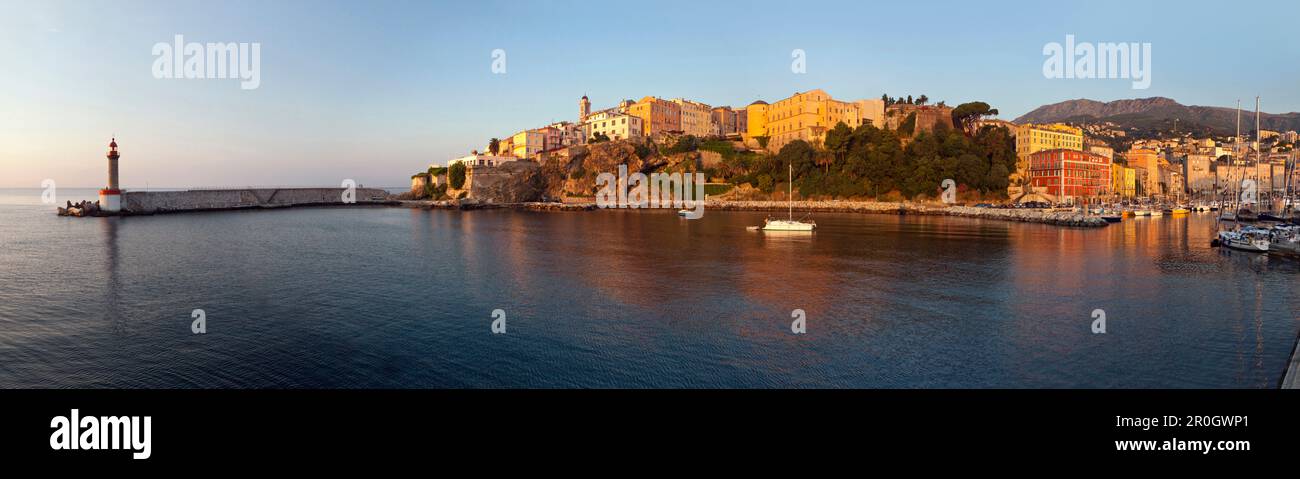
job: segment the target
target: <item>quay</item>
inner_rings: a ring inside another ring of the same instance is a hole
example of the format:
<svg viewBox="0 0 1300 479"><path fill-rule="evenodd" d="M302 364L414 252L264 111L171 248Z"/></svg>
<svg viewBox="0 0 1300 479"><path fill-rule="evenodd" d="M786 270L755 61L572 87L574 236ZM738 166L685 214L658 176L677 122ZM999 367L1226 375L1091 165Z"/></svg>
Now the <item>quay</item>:
<svg viewBox="0 0 1300 479"><path fill-rule="evenodd" d="M1282 389L1300 389L1300 338L1298 338L1294 346L1281 379L1279 386Z"/></svg>
<svg viewBox="0 0 1300 479"><path fill-rule="evenodd" d="M1072 227L1103 227L1109 224L1099 217L1083 215L1078 212L1026 209L981 208L910 203L856 201L810 201L796 203L795 210L799 212L950 216L1008 221L1038 223ZM497 203L472 200L416 200L398 202L399 206L427 209L449 209L470 210L503 208L538 211L588 211L601 209L593 202L577 203L540 202L518 203ZM734 201L706 200L705 211L773 211L786 212L789 205L782 201Z"/></svg>

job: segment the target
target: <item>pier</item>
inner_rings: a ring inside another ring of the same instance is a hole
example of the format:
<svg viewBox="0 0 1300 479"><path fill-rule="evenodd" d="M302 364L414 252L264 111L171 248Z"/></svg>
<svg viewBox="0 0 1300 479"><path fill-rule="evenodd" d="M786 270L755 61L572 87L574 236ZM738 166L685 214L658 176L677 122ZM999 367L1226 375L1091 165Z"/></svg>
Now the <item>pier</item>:
<svg viewBox="0 0 1300 479"><path fill-rule="evenodd" d="M1084 215L1076 211L1025 209L981 208L962 206L932 205L928 204L838 200L834 201L809 201L796 203L795 210L800 212L938 216L950 216L1045 224L1070 227L1103 227L1109 224L1098 216ZM503 208L540 211L589 211L601 209L591 202L575 203L563 202L495 203L463 200L412 200L397 202L398 205L413 208L474 210ZM788 203L781 201L734 201L706 200L705 211L787 211Z"/></svg>
<svg viewBox="0 0 1300 479"><path fill-rule="evenodd" d="M1284 371L1279 385L1281 389L1300 389L1300 353L1300 338L1297 338L1296 344L1294 345L1285 370Z"/></svg>
<svg viewBox="0 0 1300 479"><path fill-rule="evenodd" d="M58 214L72 216L117 216L148 215L186 212L284 208L303 206L368 205L390 204L387 192L376 188L357 188L350 190L343 188L245 188L241 189L203 189L176 191L124 191L120 193L120 209L115 211L93 208L61 208Z"/></svg>

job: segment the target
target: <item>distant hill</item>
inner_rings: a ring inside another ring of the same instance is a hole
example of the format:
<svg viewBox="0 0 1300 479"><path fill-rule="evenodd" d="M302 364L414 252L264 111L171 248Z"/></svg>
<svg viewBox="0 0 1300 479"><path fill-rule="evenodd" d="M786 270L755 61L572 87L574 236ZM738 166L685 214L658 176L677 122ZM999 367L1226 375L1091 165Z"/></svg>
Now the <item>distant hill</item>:
<svg viewBox="0 0 1300 479"><path fill-rule="evenodd" d="M1200 106L1186 106L1168 98L1154 97L1152 98L1120 100L1105 103L1086 99L1071 100L1042 106L1016 119L1015 123L1048 123L1053 122L1092 123L1106 121L1117 124L1126 129L1136 129L1142 132L1171 131L1176 118L1178 131L1217 135L1233 135L1236 130L1236 108ZM1281 114L1260 113L1260 121L1263 129L1282 132L1300 129L1300 112ZM1244 104L1241 119L1243 132L1254 131L1254 110L1247 111Z"/></svg>

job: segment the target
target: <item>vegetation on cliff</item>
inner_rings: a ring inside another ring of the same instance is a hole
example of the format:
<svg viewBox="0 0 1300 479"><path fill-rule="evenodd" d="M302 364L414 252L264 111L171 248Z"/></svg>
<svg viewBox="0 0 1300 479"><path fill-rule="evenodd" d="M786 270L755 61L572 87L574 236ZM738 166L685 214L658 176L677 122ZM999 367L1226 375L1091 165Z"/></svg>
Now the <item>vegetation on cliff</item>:
<svg viewBox="0 0 1300 479"><path fill-rule="evenodd" d="M795 188L805 197L858 198L870 197L896 199L938 195L943 179L954 179L960 191L998 197L1005 195L1009 173L1015 164L1016 157L1011 133L1002 127L984 127L971 136L942 124L932 132L921 132L905 144L899 132L865 125L852 129L841 123L828 132L821 148L800 140L788 143L775 155L741 155L735 166L743 172L731 176L727 181L737 185L747 184L766 193L782 190L788 166L793 166Z"/></svg>
<svg viewBox="0 0 1300 479"><path fill-rule="evenodd" d="M466 179L466 166L462 163L457 163L448 167L448 183L452 189L460 189L464 186Z"/></svg>

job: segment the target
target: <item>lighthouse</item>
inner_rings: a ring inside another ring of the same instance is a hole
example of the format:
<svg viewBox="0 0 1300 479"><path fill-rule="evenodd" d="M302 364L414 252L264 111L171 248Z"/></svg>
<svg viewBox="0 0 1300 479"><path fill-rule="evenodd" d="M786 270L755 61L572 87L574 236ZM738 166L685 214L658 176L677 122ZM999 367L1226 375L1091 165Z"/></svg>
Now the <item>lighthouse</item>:
<svg viewBox="0 0 1300 479"><path fill-rule="evenodd" d="M119 188L118 161L120 156L118 150L118 146L114 137L109 144L109 150L107 154L108 164L108 183L107 188L99 191L99 202L101 211L111 213L117 213L121 211L121 192Z"/></svg>

